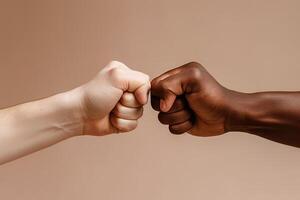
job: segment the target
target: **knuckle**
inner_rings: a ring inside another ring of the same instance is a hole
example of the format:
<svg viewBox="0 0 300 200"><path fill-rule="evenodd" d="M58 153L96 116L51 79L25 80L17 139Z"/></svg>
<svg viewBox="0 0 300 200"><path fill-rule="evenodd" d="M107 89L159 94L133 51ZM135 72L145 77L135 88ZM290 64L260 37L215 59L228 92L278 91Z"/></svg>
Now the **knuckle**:
<svg viewBox="0 0 300 200"><path fill-rule="evenodd" d="M187 62L187 66L191 68L200 68L202 65L200 63L193 61L188 63Z"/></svg>
<svg viewBox="0 0 300 200"><path fill-rule="evenodd" d="M178 126L174 126L170 125L169 127L169 131L173 134L181 134L185 132L185 131L180 129Z"/></svg>
<svg viewBox="0 0 300 200"><path fill-rule="evenodd" d="M200 79L202 77L202 73L200 67L197 65L193 65L188 68L188 73L191 74L192 77L198 79Z"/></svg>
<svg viewBox="0 0 300 200"><path fill-rule="evenodd" d="M135 98L134 94L126 92L127 93L124 93L120 101L121 104L126 107L139 107L140 105L136 98Z"/></svg>
<svg viewBox="0 0 300 200"><path fill-rule="evenodd" d="M132 128L128 126L121 126L117 128L119 129L119 130L123 132L128 132L134 129L135 128Z"/></svg>
<svg viewBox="0 0 300 200"><path fill-rule="evenodd" d="M146 77L148 81L150 80L150 76L147 74L146 73Z"/></svg>
<svg viewBox="0 0 300 200"><path fill-rule="evenodd" d="M123 70L119 68L113 68L109 70L108 75L109 73L109 79L110 77L113 81L117 81L117 82L122 80L123 74Z"/></svg>
<svg viewBox="0 0 300 200"><path fill-rule="evenodd" d="M112 67L116 67L116 68L124 66L124 64L118 61L114 60L110 61L108 65Z"/></svg>
<svg viewBox="0 0 300 200"><path fill-rule="evenodd" d="M124 129L126 132L134 130L137 126L137 124L138 126L137 121L132 121L129 125L124 127Z"/></svg>
<svg viewBox="0 0 300 200"><path fill-rule="evenodd" d="M124 92L122 96L122 100L127 101L134 101L135 99L135 97L133 93L128 92Z"/></svg>
<svg viewBox="0 0 300 200"><path fill-rule="evenodd" d="M153 81L152 79L150 83L151 85L151 91L155 91L157 89L158 85L158 80L157 79L153 79Z"/></svg>
<svg viewBox="0 0 300 200"><path fill-rule="evenodd" d="M129 122L125 124L124 121L124 119L119 118L115 118L115 121L114 126L119 130L122 132L128 132L134 130L137 126L137 121L133 120L130 120L130 124Z"/></svg>
<svg viewBox="0 0 300 200"><path fill-rule="evenodd" d="M150 76L146 74L142 73L144 78L146 82L149 82L150 78Z"/></svg>
<svg viewBox="0 0 300 200"><path fill-rule="evenodd" d="M169 86L167 82L165 81L161 81L160 85L162 89L167 90Z"/></svg>
<svg viewBox="0 0 300 200"><path fill-rule="evenodd" d="M160 112L158 115L158 120L163 124L168 124L168 120L169 121L167 117L166 117L164 113Z"/></svg>
<svg viewBox="0 0 300 200"><path fill-rule="evenodd" d="M186 122L178 124L172 125L169 126L169 129L171 133L176 134L182 134L191 130L192 128L192 123L190 121L186 121Z"/></svg>
<svg viewBox="0 0 300 200"><path fill-rule="evenodd" d="M135 123L134 124L131 128L131 130L133 130L137 128L138 124L137 122Z"/></svg>

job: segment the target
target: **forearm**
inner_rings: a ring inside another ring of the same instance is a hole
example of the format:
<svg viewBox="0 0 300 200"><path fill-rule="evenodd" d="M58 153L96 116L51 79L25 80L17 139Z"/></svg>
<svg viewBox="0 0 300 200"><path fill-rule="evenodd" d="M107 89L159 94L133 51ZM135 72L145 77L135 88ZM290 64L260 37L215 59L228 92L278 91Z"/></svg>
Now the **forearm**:
<svg viewBox="0 0 300 200"><path fill-rule="evenodd" d="M294 146L300 147L300 92L265 92L249 94L239 93L233 92L232 99L233 105L227 119L226 126L226 131L239 131L251 133L277 142Z"/></svg>
<svg viewBox="0 0 300 200"><path fill-rule="evenodd" d="M10 161L36 151L73 136L81 134L82 130L82 120L76 105L79 102L74 102L79 98L75 98L74 95L78 95L76 90L72 90L72 91L56 95L51 97L5 109L0 111L0 164Z"/></svg>

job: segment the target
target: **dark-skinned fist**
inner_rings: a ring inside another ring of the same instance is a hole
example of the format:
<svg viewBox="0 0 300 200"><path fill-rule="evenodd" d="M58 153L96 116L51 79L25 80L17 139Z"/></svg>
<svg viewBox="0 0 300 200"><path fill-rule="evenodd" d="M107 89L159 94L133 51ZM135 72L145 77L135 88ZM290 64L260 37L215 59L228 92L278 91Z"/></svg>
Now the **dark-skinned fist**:
<svg viewBox="0 0 300 200"><path fill-rule="evenodd" d="M192 62L168 71L151 81L151 104L154 110L159 111L158 117L160 122L169 126L170 132L174 134L181 134L187 132L193 135L200 136L213 136L222 134L226 132L225 123L229 111L228 100L230 95L230 91L221 85L209 74L205 68L198 63Z"/></svg>

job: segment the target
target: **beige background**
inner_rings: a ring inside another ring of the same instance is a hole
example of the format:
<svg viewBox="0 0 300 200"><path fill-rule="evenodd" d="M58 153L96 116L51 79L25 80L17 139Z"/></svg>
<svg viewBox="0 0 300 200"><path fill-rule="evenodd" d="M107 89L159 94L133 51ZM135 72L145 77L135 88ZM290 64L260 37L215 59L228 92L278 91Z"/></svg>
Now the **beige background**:
<svg viewBox="0 0 300 200"><path fill-rule="evenodd" d="M92 1L82 0L0 0L0 107L4 107L47 96L70 89L88 80L111 59L119 60L154 77L168 69L192 60L200 61L221 83L230 88L243 91L280 90L299 90L300 56L300 3L296 0L227 0L181 0L118 0L96 0ZM74 138L14 162L0 166L0 199L7 200L64 200L68 199L75 200L116 200L122 199L139 200L226 199L230 200L251 199L267 200L300 199L300 150L271 142L260 138L242 133L231 133L220 137L210 138L199 138L187 135L181 136L174 136L168 133L168 128L160 125L156 118L156 113L148 106L137 130L132 133L119 136Z"/></svg>

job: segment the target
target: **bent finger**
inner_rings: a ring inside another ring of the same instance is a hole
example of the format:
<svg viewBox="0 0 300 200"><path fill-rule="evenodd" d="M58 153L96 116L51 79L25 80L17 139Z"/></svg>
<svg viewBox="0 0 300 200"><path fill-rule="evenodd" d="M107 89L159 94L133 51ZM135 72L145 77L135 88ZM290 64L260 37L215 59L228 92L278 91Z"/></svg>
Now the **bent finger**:
<svg viewBox="0 0 300 200"><path fill-rule="evenodd" d="M116 116L123 119L132 120L136 120L138 119L142 116L143 112L143 107L134 108L123 106L122 104L118 103L113 110L112 113Z"/></svg>
<svg viewBox="0 0 300 200"><path fill-rule="evenodd" d="M191 120L189 120L182 123L168 126L170 127L169 128L169 129L172 134L182 134L191 130L193 126L193 124Z"/></svg>
<svg viewBox="0 0 300 200"><path fill-rule="evenodd" d="M110 121L113 126L119 131L117 132L128 132L134 130L137 126L137 120L129 120L123 119L118 117L113 114L111 114L110 117Z"/></svg>
<svg viewBox="0 0 300 200"><path fill-rule="evenodd" d="M158 116L159 121L163 124L169 124L169 125L182 123L191 119L192 115L191 111L190 111L186 109L173 113L166 113L160 112Z"/></svg>
<svg viewBox="0 0 300 200"><path fill-rule="evenodd" d="M177 111L183 110L183 109L188 107L187 104L187 103L184 97L177 97L173 104L171 108L167 113L168 113L179 112ZM157 111L161 111L160 108L160 100L159 98L155 96L151 96L151 105L153 109Z"/></svg>
<svg viewBox="0 0 300 200"><path fill-rule="evenodd" d="M125 106L128 107L136 108L141 106L141 105L137 100L135 97L136 96L132 93L126 92L124 92L120 100L120 103Z"/></svg>

